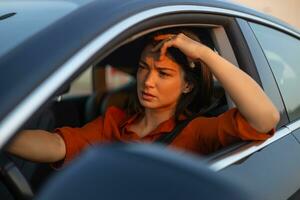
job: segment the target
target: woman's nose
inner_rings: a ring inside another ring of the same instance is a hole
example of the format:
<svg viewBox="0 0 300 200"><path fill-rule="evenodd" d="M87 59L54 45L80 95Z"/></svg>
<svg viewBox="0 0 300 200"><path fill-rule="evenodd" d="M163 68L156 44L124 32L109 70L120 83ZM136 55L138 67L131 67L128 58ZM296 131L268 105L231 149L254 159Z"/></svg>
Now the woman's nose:
<svg viewBox="0 0 300 200"><path fill-rule="evenodd" d="M154 87L155 81L155 75L153 71L151 69L147 74L145 78L145 87Z"/></svg>

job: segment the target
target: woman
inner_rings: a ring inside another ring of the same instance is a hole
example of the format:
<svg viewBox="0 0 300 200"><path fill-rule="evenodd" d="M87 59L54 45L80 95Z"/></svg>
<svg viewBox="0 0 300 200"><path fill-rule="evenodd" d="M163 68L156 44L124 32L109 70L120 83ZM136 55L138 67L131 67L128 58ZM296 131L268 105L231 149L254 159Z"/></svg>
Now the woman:
<svg viewBox="0 0 300 200"><path fill-rule="evenodd" d="M137 73L137 101L133 107L133 111L128 114L123 110L113 107L108 109L104 116L99 117L81 128L64 127L56 130L54 134L39 130L27 130L19 134L9 147L9 152L30 160L40 162L53 162L70 160L86 147L94 143L114 141L142 141L153 142L163 135L171 132L174 128L176 123L199 111L193 113L195 100L203 108L210 103L212 73L223 86L233 100L237 107L226 112L217 117L208 118L199 116L193 119L171 143L169 147L175 147L202 154L210 153L239 139L246 140L265 140L274 133L274 128L279 120L279 113L269 99L253 79L200 42L194 34L186 31L179 31L169 30L164 33L157 33L151 37L143 51L141 56ZM203 63L202 67L199 63Z"/></svg>

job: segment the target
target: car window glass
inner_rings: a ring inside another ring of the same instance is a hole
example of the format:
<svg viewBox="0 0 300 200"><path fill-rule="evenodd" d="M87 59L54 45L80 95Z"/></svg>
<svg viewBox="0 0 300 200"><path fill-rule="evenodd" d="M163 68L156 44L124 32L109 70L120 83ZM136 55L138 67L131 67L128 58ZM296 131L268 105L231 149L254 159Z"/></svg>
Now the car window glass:
<svg viewBox="0 0 300 200"><path fill-rule="evenodd" d="M264 52L267 59L272 70L280 90L287 109L290 120L296 120L300 115L300 95L299 91L300 79L300 69L299 65L300 63L300 40L291 36L276 30L260 25L254 23L250 23L251 26Z"/></svg>

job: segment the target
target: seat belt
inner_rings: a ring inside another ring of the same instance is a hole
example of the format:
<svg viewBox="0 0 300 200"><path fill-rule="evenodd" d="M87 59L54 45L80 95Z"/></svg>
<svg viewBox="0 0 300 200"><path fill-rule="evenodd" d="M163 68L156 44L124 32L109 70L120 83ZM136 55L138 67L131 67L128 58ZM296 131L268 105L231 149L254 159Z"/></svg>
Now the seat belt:
<svg viewBox="0 0 300 200"><path fill-rule="evenodd" d="M191 119L187 119L182 121L177 125L174 128L170 133L166 134L164 134L161 136L156 140L155 139L155 143L170 144L177 136L186 126L193 118L189 118Z"/></svg>
<svg viewBox="0 0 300 200"><path fill-rule="evenodd" d="M193 116L194 117L190 117L182 121L174 127L174 128L170 133L164 134L161 136L156 140L155 139L155 143L161 143L167 145L172 143L172 142L187 125L187 124L195 118L202 115L200 114L203 113L204 113L213 108L217 106L220 100L217 100L207 108Z"/></svg>

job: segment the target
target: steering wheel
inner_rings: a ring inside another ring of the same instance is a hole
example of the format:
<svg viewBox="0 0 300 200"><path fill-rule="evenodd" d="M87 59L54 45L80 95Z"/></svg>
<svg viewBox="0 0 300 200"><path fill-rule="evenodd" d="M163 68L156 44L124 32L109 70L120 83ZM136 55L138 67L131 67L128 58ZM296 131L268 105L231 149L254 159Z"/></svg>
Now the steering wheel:
<svg viewBox="0 0 300 200"><path fill-rule="evenodd" d="M7 187L15 199L22 200L32 199L34 195L33 194L32 189L29 183L25 177L14 162L10 157L9 153L0 152L0 179Z"/></svg>

